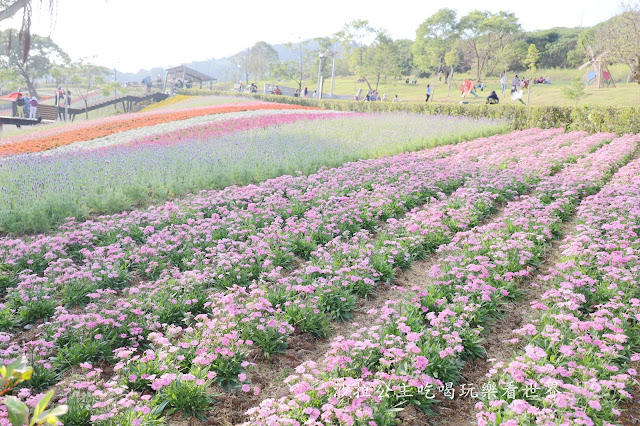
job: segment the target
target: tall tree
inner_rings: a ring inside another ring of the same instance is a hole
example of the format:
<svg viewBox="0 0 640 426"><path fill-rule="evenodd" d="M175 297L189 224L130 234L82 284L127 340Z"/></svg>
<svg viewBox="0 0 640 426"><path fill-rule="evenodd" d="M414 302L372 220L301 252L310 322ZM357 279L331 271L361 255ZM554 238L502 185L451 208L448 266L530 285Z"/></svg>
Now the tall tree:
<svg viewBox="0 0 640 426"><path fill-rule="evenodd" d="M24 53L20 46L16 32L12 30L6 30L0 33L0 65L14 70L24 79L31 96L37 96L37 91L34 84L35 80L48 74L53 65L68 62L70 57L54 42L50 38L33 35L30 45L31 47L25 58Z"/></svg>
<svg viewBox="0 0 640 426"><path fill-rule="evenodd" d="M79 96L83 99L85 106L85 110L88 106L88 96L91 91L99 88L100 90L107 83L106 76L110 74L110 70L105 67L96 65L89 63L84 60L81 60L70 65L67 70L70 77L70 81L74 84L76 93ZM86 111L86 118L88 118L88 111Z"/></svg>
<svg viewBox="0 0 640 426"><path fill-rule="evenodd" d="M514 13L501 11L495 14L488 11L484 11L474 10L460 19L460 28L462 32L462 38L467 52L473 59L477 74L477 80L481 80L483 72L488 65L489 61L496 52L504 49L509 42L509 36L513 35L519 32L521 27Z"/></svg>
<svg viewBox="0 0 640 426"><path fill-rule="evenodd" d="M250 49L247 64L247 70L249 74L253 75L256 80L264 80L265 75L278 63L278 53L271 45L263 41L259 41Z"/></svg>
<svg viewBox="0 0 640 426"><path fill-rule="evenodd" d="M399 76L407 76L411 75L413 71L415 66L413 53L412 48L414 43L412 40L404 39L400 39L393 42L397 58L397 71Z"/></svg>
<svg viewBox="0 0 640 426"><path fill-rule="evenodd" d="M33 0L0 0L0 21L12 18L15 15L20 12L23 14L21 28L18 33L18 42L22 50L24 62L26 62L31 45L31 26L32 6ZM49 12L52 17L54 13L55 0L49 0Z"/></svg>
<svg viewBox="0 0 640 426"><path fill-rule="evenodd" d="M340 42L342 49L349 64L350 71L360 76L362 70L365 65L366 59L366 55L370 45L376 37L378 30L370 25L367 20L355 20L344 25L343 29L333 35Z"/></svg>
<svg viewBox="0 0 640 426"><path fill-rule="evenodd" d="M424 71L432 70L436 72L442 71L445 66L445 56L451 49L460 36L460 30L456 11L452 9L443 8L427 19L420 25L416 32L416 39L412 47L415 66Z"/></svg>
<svg viewBox="0 0 640 426"><path fill-rule="evenodd" d="M375 89L376 91L382 78L397 74L399 70L399 59L398 52L392 38L383 31L380 31L376 37L375 41L369 47L363 65L358 68L359 75L365 79L372 78L375 80Z"/></svg>
<svg viewBox="0 0 640 426"><path fill-rule="evenodd" d="M279 63L273 71L276 76L281 79L294 81L300 91L305 81L311 78L314 66L315 51L309 48L309 41L305 41L296 44L288 43L284 46L296 53L296 60L283 61Z"/></svg>
<svg viewBox="0 0 640 426"><path fill-rule="evenodd" d="M624 64L629 68L629 72L627 82L632 81L634 70L640 62L640 8L635 8L627 6L625 10L602 25L596 33L595 40L593 47L596 54L607 51L606 60Z"/></svg>
<svg viewBox="0 0 640 426"><path fill-rule="evenodd" d="M236 66L238 70L244 72L246 84L248 84L249 80L249 69L250 53L251 51L249 47L247 49L238 53L230 58L230 61Z"/></svg>
<svg viewBox="0 0 640 426"><path fill-rule="evenodd" d="M537 69L537 64L540 57L540 53L535 44L530 44L528 50L527 55L523 63L527 67L529 71L529 81L527 93L527 105L529 105L530 99L530 95L533 84L533 80L535 77L535 73Z"/></svg>

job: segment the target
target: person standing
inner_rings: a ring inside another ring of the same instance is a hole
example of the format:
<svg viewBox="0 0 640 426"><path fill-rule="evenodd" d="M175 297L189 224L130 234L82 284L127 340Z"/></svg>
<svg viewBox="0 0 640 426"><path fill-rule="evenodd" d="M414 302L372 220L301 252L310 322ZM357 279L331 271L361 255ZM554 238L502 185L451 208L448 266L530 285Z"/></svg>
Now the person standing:
<svg viewBox="0 0 640 426"><path fill-rule="evenodd" d="M302 98L307 98L308 94L308 89L309 88L305 87L302 92Z"/></svg>
<svg viewBox="0 0 640 426"><path fill-rule="evenodd" d="M518 88L520 84L520 80L517 74L516 74L512 81L512 93L514 93Z"/></svg>
<svg viewBox="0 0 640 426"><path fill-rule="evenodd" d="M23 107L23 116L24 118L28 118L29 117L30 109L30 103L31 99L28 95L24 97L25 103Z"/></svg>
<svg viewBox="0 0 640 426"><path fill-rule="evenodd" d="M71 94L70 90L68 90L66 91L65 104L65 113L64 118L65 116L65 122L68 118L68 111L69 107L71 104Z"/></svg>
<svg viewBox="0 0 640 426"><path fill-rule="evenodd" d="M504 93L506 89L507 83L507 76L504 72L500 80L501 88L501 95L504 95Z"/></svg>
<svg viewBox="0 0 640 426"><path fill-rule="evenodd" d="M19 117L24 112L25 100L22 95L23 94L19 94L17 98L15 104L16 104L16 108L15 115L13 116Z"/></svg>
<svg viewBox="0 0 640 426"><path fill-rule="evenodd" d="M35 120L36 118L38 104L37 99L38 98L34 97L30 100L29 105L30 105L29 112L29 118Z"/></svg>
<svg viewBox="0 0 640 426"><path fill-rule="evenodd" d="M428 102L430 98L432 93L432 88L431 90L430 84L428 84L426 90L426 102Z"/></svg>

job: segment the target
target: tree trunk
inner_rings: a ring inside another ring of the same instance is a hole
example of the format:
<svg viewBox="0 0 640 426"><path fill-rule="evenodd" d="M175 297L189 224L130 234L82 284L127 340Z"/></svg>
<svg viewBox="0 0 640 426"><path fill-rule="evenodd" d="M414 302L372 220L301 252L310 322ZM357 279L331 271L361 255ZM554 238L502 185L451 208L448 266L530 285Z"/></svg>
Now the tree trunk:
<svg viewBox="0 0 640 426"><path fill-rule="evenodd" d="M85 106L85 111L86 119L88 120L89 116L88 118L88 103L86 98L83 98Z"/></svg>
<svg viewBox="0 0 640 426"><path fill-rule="evenodd" d="M33 82L30 78L25 72L22 76L24 78L31 97L39 97L37 93L37 91L34 85L33 86Z"/></svg>
<svg viewBox="0 0 640 426"><path fill-rule="evenodd" d="M480 67L480 58L481 57L477 56L477 80L475 81L480 81L480 76L481 72Z"/></svg>
<svg viewBox="0 0 640 426"><path fill-rule="evenodd" d="M636 59L636 66L632 73L633 77L638 84L640 84L640 57L639 55Z"/></svg>
<svg viewBox="0 0 640 426"><path fill-rule="evenodd" d="M372 87L366 77L362 76L364 77L360 77L363 78L368 86L369 90L373 91Z"/></svg>

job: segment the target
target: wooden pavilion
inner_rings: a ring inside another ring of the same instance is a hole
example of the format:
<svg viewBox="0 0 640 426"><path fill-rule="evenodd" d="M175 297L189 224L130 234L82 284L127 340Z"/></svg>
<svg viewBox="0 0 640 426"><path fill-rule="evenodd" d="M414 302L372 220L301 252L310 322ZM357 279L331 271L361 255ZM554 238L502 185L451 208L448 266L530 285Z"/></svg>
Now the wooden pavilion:
<svg viewBox="0 0 640 426"><path fill-rule="evenodd" d="M167 81L171 78L176 81L181 79L186 88L186 81L191 80L191 85L199 84L199 88L202 89L203 83L209 82L210 90L213 83L217 82L216 78L207 75L187 66L182 65L166 69L166 74L164 83L163 92L167 89Z"/></svg>

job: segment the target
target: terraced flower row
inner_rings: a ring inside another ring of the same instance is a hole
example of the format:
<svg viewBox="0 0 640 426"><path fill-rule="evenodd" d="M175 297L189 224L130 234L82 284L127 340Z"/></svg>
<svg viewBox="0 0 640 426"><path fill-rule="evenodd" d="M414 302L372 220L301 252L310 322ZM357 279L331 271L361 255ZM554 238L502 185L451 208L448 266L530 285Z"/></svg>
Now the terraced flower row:
<svg viewBox="0 0 640 426"><path fill-rule="evenodd" d="M620 421L620 402L630 398L629 390L637 371L630 367L630 361L640 361L640 291L637 284L640 279L639 211L640 199L640 161L636 160L619 171L611 182L599 193L584 200L578 211L578 225L575 232L562 247L562 256L549 275L539 277L540 284L548 289L538 301L532 302L532 307L541 313L534 322L515 330L514 343L524 346L511 361L496 363L489 380L497 386L494 398L478 404L481 411L477 414L479 425L494 424L516 425L533 423L554 424L564 421L585 424L612 424Z"/></svg>
<svg viewBox="0 0 640 426"><path fill-rule="evenodd" d="M49 136L33 138L25 141L19 141L0 146L0 157L13 155L30 153L43 151L81 141L89 140L127 130L150 126L170 121L177 121L202 116L242 111L261 110L286 110L290 109L301 110L312 110L312 107L263 103L256 104L240 103L239 104L198 108L168 112L160 112L138 115L117 120L111 119L104 122L94 123L90 126L85 126L70 130L59 131Z"/></svg>
<svg viewBox="0 0 640 426"><path fill-rule="evenodd" d="M416 172L413 166L420 165L430 181L438 180L437 174L443 170L448 160L439 160L438 166L413 155L401 155L393 158L353 163L337 169L327 169L308 177L283 177L266 182L261 185L207 192L179 204L167 203L161 207L102 217L100 222L89 221L80 223L72 221L62 227L63 232L53 235L40 235L28 240L4 238L0 244L0 254L6 263L2 277L5 288L15 284L16 275L27 268L39 276L55 261L76 258L81 259L80 250L90 250L86 255L92 259L94 250L104 250L115 243L139 246L135 254L140 255L158 246L160 240L168 234L181 234L181 239L192 243L204 238L210 242L227 237L236 240L244 240L248 230L254 236L262 228L278 220L282 222L290 218L299 220L307 216L312 219L319 216L318 209L333 209L326 200L346 196L352 201L367 195L369 200L380 196L379 191L391 192L383 186L400 178L408 182L409 175ZM528 135L523 133L478 141L458 147L444 147L428 151L434 159L442 156L453 157L464 154L473 159L486 154L488 142L493 146L493 163L498 164L504 161L507 146L513 146L516 139L524 146L538 144L545 139L555 135L547 144L557 143L560 138L570 142L585 135L579 133L559 136L558 132L546 131ZM214 230L227 230L216 238ZM408 201L408 209L415 205L417 201ZM342 209L339 214L349 214L347 209ZM333 215L334 220L341 216Z"/></svg>
<svg viewBox="0 0 640 426"><path fill-rule="evenodd" d="M184 318L183 311L184 305L191 309L190 305L194 305L192 311L197 312L200 303L206 304L206 296L198 298L198 291L202 292L202 282L195 286L185 288L182 284L197 273L191 274L185 273L183 278L178 277L175 281L162 281L169 284L154 292L150 300L140 301L136 300L137 295L145 287L133 288L130 293L133 298L128 300L117 300L112 304L106 303L111 296L112 291L98 289L95 293L83 294L91 298L97 298L100 305L91 305L85 310L89 314L81 315L68 314L59 307L56 320L46 328L46 335L48 342L42 340L31 342L29 346L37 348L32 355L38 357L41 361L34 360L38 368L33 382L34 386L42 386L56 381L61 367L68 365L75 365L88 359L110 358L112 348L134 346L147 343L150 337L147 333L157 327L153 322L146 324L127 322L133 319L142 320L141 314L157 310L158 306L153 303L161 302L161 307L179 305L174 313L174 321L180 322ZM27 249L24 255L14 259L15 263L24 262L28 265L37 265L40 269L56 257L55 248L42 245L35 244ZM238 370L246 367L243 361L234 362L236 367L225 370L226 361L222 359L225 364L220 369L228 372L217 379L217 383L226 386L238 385L238 381L243 379ZM115 286L119 279L122 286L122 279L106 265L104 273L99 273L110 285ZM37 276L26 277L26 287L38 290L37 284L42 284ZM105 254L112 254L114 247L98 247L93 255L99 258ZM320 176L298 179L308 179L311 184L320 187L325 184ZM51 245L63 243L59 236L43 238ZM51 265L44 274L51 272L54 278L60 271L59 265ZM434 151L434 155L439 156L448 150L452 152L456 150L470 152L463 148L443 148L440 152ZM8 357L13 355L15 350L20 350L19 346L15 346L4 354ZM71 285L68 295L79 294L83 295L82 291L75 291ZM100 269L100 265L91 262L90 270ZM501 157L496 155L497 164L504 162L504 152ZM184 304L177 304L175 297L189 296L181 299ZM364 183L371 178L369 172L366 168ZM285 331L286 324L281 322L278 327ZM63 263L72 264L74 259L70 258ZM408 156L402 156L395 161L406 160ZM250 207L251 203L247 203L246 208L255 210L255 206ZM19 246L14 241L10 246L15 249ZM215 335L224 341L230 337ZM41 302L52 299L44 298L35 300ZM54 359L49 359L51 353L57 355ZM329 170L324 173L324 177L333 172ZM176 214L176 209L168 207L167 211L172 210ZM342 186L343 181L336 181L337 185ZM92 237L85 232L83 238ZM238 333L234 332L233 336L238 340ZM74 277L82 279L83 275L79 274ZM530 145L537 141L531 138ZM255 330L262 331L259 327L258 323ZM510 145L505 142L504 149ZM114 257L118 258L120 254L116 253ZM92 254L84 252L91 258ZM216 373L211 380L218 377ZM35 259L28 256L36 255ZM312 189L318 192L318 187ZM546 135L554 133L548 131ZM487 147L485 153L491 148ZM215 369L211 372L221 371ZM384 161L379 165L385 165ZM595 139L592 144L596 143Z"/></svg>
<svg viewBox="0 0 640 426"><path fill-rule="evenodd" d="M289 377L290 395L277 401L269 399L249 412L251 424L323 424L332 421L348 424L394 424L395 408L411 402L427 410L433 402L436 392L448 392L441 382L457 382L463 360L482 355L479 336L483 325L498 312L505 301L517 294L517 283L532 271L532 267L543 255L546 243L559 229L559 224L581 197L597 189L610 172L636 149L636 138L624 138L615 141L557 175L542 180L532 196L526 196L508 205L503 219L458 235L451 243L443 248L443 260L431 271L436 281L424 291L415 295L411 303L392 301L380 312L370 312L376 325L345 339L341 337L334 341L333 348L319 365L312 363L299 366L297 375Z"/></svg>
<svg viewBox="0 0 640 426"><path fill-rule="evenodd" d="M247 117L224 124L214 123L181 130L171 136L183 139L178 143L170 143L174 139L164 136L146 137L131 145L108 146L103 149L53 154L46 157L16 156L0 161L0 230L20 233L48 230L69 216L84 220L92 214L120 212L129 208L208 189L259 182L288 173L313 173L323 166L335 167L350 161L456 142L481 134L492 134L500 130L500 126L490 121L481 122L455 118L446 119L416 115L342 115L309 112L303 117L295 114L281 114L269 117ZM227 126L230 133L220 134L220 126ZM289 115L302 119L293 123Z"/></svg>

